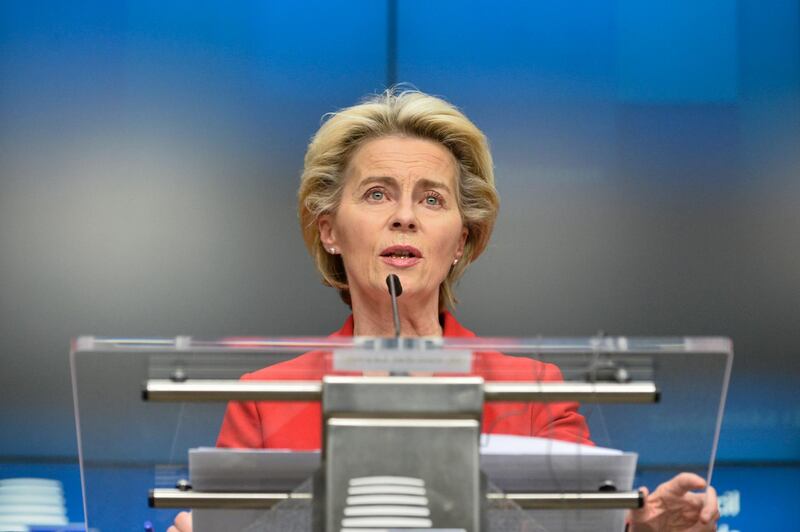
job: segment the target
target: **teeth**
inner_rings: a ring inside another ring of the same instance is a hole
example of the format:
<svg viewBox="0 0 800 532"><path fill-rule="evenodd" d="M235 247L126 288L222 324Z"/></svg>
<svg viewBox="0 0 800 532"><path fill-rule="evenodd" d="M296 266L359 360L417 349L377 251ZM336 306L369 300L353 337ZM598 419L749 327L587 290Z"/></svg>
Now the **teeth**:
<svg viewBox="0 0 800 532"><path fill-rule="evenodd" d="M406 251L399 251L391 254L392 257L401 258L409 258L414 256L410 253L411 252Z"/></svg>

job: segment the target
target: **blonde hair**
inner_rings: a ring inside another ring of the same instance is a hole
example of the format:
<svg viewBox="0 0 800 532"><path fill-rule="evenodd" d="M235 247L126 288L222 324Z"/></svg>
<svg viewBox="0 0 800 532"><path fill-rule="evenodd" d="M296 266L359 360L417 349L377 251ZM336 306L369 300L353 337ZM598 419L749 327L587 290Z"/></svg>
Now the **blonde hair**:
<svg viewBox="0 0 800 532"><path fill-rule="evenodd" d="M324 284L338 289L341 297L347 304L351 304L345 269L340 255L329 254L322 243L317 222L321 215L335 213L339 204L344 183L345 170L354 151L368 140L394 135L411 136L436 142L447 148L454 156L459 168L459 175L456 189L459 211L468 233L462 257L451 269L439 288L439 309L453 308L457 301L454 292L454 285L467 268L486 248L497 216L499 200L495 186L491 153L485 135L458 109L442 99L414 90L400 90L393 88L366 99L361 103L328 115L308 146L298 196L298 213L305 243L321 275Z"/></svg>

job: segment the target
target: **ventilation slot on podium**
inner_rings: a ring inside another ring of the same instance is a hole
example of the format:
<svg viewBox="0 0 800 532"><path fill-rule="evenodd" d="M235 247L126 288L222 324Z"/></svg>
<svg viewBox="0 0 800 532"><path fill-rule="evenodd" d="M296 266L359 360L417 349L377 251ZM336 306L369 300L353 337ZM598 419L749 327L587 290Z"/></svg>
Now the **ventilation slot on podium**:
<svg viewBox="0 0 800 532"><path fill-rule="evenodd" d="M424 480L419 478L396 476L371 476L350 479L349 484L341 532L359 532L365 529L386 528L411 528L416 529L432 527Z"/></svg>

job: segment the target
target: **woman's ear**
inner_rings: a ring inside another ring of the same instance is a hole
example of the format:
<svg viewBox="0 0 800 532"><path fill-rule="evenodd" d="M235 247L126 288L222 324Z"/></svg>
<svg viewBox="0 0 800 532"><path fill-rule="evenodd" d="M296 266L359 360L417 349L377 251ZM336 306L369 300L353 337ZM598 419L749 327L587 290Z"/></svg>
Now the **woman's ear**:
<svg viewBox="0 0 800 532"><path fill-rule="evenodd" d="M468 228L464 226L461 233L458 247L457 247L455 259L460 259L463 255L464 250L467 238L469 233Z"/></svg>
<svg viewBox="0 0 800 532"><path fill-rule="evenodd" d="M324 214L318 218L317 223L320 236L320 240L325 248L329 250L332 248L338 248L333 227L332 215L328 214Z"/></svg>

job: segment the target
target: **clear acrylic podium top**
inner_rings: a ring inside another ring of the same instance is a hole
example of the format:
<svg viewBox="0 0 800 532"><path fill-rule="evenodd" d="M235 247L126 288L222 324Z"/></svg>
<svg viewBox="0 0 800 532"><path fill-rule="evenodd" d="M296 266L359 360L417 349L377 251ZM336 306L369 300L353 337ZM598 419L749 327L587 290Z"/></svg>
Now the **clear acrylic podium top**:
<svg viewBox="0 0 800 532"><path fill-rule="evenodd" d="M542 364L520 365L518 356L557 366L564 383L590 384L654 382L659 394L657 403L611 403L586 397L578 410L586 418L594 445L638 453L639 469L661 470L665 475L691 470L710 480L733 357L730 339L711 337L637 338L627 337L551 338L447 338L413 339L341 337L313 338L232 338L206 342L186 337L167 339L123 339L80 337L73 342L70 358L87 526L102 530L141 530L145 519L162 529L170 524L176 511L147 508L147 488L174 487L176 480L187 477L188 449L215 446L227 402L143 402L143 386L146 381L195 382L239 379L244 375L274 366L283 381L317 382L325 375L438 376L481 375L487 383L512 381L535 382L543 379ZM483 432L493 432L493 427L482 425ZM576 445L576 460L580 460L580 448Z"/></svg>

